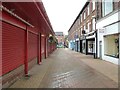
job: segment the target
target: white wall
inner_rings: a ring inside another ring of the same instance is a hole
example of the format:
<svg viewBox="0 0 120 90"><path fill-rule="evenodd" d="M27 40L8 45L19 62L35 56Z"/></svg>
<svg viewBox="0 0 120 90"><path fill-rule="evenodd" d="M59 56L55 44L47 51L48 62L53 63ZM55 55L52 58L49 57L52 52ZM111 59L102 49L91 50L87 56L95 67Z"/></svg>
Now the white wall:
<svg viewBox="0 0 120 90"><path fill-rule="evenodd" d="M120 19L118 17L120 13L120 11L118 12L117 12L113 14L108 17L104 17L104 18L98 21L97 22L96 28L99 29L99 28L103 28L103 27L115 22L116 22Z"/></svg>
<svg viewBox="0 0 120 90"><path fill-rule="evenodd" d="M108 56L105 56L104 53L104 49L105 51L104 46L104 37L105 35L109 35L113 34L120 33L119 27L120 23L120 22L118 23L113 24L109 26L106 25L108 25L117 21L118 21L118 12L117 12L112 15L106 18L104 18L101 20L97 22L96 27L98 29L97 33L98 31L98 58L99 56L99 51L100 53L99 49L100 47L99 46L99 42L102 41L102 59L113 63L116 64L118 64L118 61L119 59ZM102 29L102 33L101 31ZM107 27L104 27L105 26Z"/></svg>

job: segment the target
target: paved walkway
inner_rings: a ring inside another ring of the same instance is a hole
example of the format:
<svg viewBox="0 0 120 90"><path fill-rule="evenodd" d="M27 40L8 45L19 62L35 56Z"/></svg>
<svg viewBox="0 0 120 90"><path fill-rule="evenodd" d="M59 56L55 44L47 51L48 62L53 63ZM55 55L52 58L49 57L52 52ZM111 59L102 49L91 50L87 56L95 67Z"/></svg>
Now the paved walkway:
<svg viewBox="0 0 120 90"><path fill-rule="evenodd" d="M43 61L42 65L37 65L30 70L30 74L31 76L30 78L26 78L24 77L19 80L13 84L10 88L114 88L118 87L117 80L118 80L117 75L118 72L117 65L112 64L104 61L100 60L93 59L93 57L82 54L72 51L68 49L57 49L50 57Z"/></svg>

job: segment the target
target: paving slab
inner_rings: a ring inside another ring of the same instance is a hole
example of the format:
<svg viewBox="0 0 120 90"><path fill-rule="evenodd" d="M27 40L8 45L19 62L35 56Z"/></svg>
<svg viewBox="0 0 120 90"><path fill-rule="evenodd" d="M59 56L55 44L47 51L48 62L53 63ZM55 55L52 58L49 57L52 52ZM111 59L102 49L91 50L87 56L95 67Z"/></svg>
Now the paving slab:
<svg viewBox="0 0 120 90"><path fill-rule="evenodd" d="M58 49L53 53L45 60L43 60L42 65L37 65L31 69L29 73L30 73L31 77L30 78L26 78L24 77L15 82L14 84L9 87L11 88L117 88L118 86L117 80L118 75L117 65L112 64L107 62L98 60L94 60L92 56L86 56L86 55L75 52L68 49ZM104 68L106 70L100 70ZM98 65L99 64L101 65ZM106 68L107 67L109 68Z"/></svg>

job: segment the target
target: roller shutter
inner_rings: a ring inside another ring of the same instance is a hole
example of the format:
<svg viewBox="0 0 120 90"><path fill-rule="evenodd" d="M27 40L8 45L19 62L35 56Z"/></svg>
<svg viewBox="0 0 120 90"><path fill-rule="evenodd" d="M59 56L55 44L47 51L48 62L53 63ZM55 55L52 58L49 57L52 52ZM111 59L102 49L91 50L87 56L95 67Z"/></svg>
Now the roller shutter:
<svg viewBox="0 0 120 90"><path fill-rule="evenodd" d="M37 43L38 38L37 40L37 35L29 32L28 37L29 37L28 40L29 44L28 42L28 60L30 61L37 57L37 48L38 46L37 45L38 41Z"/></svg>
<svg viewBox="0 0 120 90"><path fill-rule="evenodd" d="M17 27L11 25L4 22L2 24L2 47L3 45L2 50L2 65L3 69L2 70L2 74L4 74L11 71L12 70L16 69L18 67L23 64L24 64L25 52L25 31Z"/></svg>

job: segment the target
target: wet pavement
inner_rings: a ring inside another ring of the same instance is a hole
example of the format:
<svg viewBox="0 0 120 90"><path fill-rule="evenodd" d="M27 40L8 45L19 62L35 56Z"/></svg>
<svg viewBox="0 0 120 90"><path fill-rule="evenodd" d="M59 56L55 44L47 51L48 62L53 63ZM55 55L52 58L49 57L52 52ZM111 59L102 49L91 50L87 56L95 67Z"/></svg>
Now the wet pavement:
<svg viewBox="0 0 120 90"><path fill-rule="evenodd" d="M85 58L85 55L84 57L74 56L79 54L74 52L68 49L57 49L50 57L43 61L43 64L39 66L37 65L30 71L31 77L26 80L27 79L23 78L19 80L10 87L11 88L117 88L118 86L117 82L116 82L102 73L91 67L81 60Z"/></svg>

